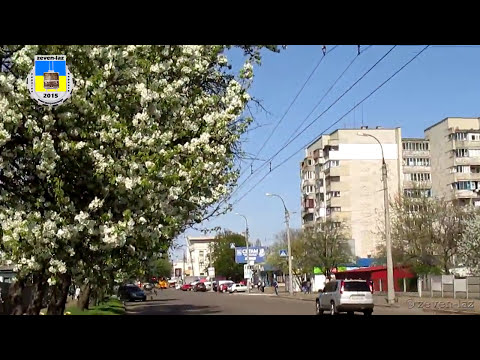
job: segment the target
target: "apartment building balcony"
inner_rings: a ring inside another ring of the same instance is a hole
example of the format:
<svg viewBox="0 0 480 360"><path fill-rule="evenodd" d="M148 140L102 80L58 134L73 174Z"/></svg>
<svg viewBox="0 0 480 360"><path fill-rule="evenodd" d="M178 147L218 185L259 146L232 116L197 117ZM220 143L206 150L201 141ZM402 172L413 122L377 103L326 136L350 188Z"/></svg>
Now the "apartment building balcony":
<svg viewBox="0 0 480 360"><path fill-rule="evenodd" d="M413 166L403 165L403 173L430 173L431 171L431 166Z"/></svg>
<svg viewBox="0 0 480 360"><path fill-rule="evenodd" d="M314 217L315 219L324 218L326 215L326 210L324 205L320 205L322 206L316 208L314 213Z"/></svg>
<svg viewBox="0 0 480 360"><path fill-rule="evenodd" d="M349 191L350 189L349 183L345 182L337 181L339 182L331 182L326 186L326 190L327 192L334 191L341 191L339 192L345 191Z"/></svg>
<svg viewBox="0 0 480 360"><path fill-rule="evenodd" d="M454 157L454 165L480 165L480 157Z"/></svg>
<svg viewBox="0 0 480 360"><path fill-rule="evenodd" d="M469 180L474 181L480 181L480 173L454 173L453 176L453 180L452 182Z"/></svg>
<svg viewBox="0 0 480 360"><path fill-rule="evenodd" d="M423 189L430 189L432 186L432 182L430 181L418 181L408 180L404 180L403 183L403 188L406 189L416 189L414 188Z"/></svg>
<svg viewBox="0 0 480 360"><path fill-rule="evenodd" d="M302 179L301 184L301 188L303 188L305 186L312 185L310 186L315 186L316 184L316 180L314 179Z"/></svg>
<svg viewBox="0 0 480 360"><path fill-rule="evenodd" d="M430 157L430 151L428 150L402 150L402 154L404 158L407 157Z"/></svg>
<svg viewBox="0 0 480 360"><path fill-rule="evenodd" d="M468 140L454 140L456 139L449 141L451 144L451 149L462 148L470 148L479 149L480 147L480 141Z"/></svg>
<svg viewBox="0 0 480 360"><path fill-rule="evenodd" d="M326 215L326 218L329 220L336 222L347 222L351 220L351 212L347 211L340 211L338 212L331 212L331 213Z"/></svg>
<svg viewBox="0 0 480 360"><path fill-rule="evenodd" d="M346 205L345 203L345 199L344 199L341 197L332 197L326 201L326 207L342 207Z"/></svg>
<svg viewBox="0 0 480 360"><path fill-rule="evenodd" d="M325 169L325 176L326 178L331 177L346 176L350 175L349 168L348 166L337 166L335 167L331 167L327 169Z"/></svg>
<svg viewBox="0 0 480 360"><path fill-rule="evenodd" d="M315 210L315 208L313 207L307 208L309 207L303 207L302 210L302 217L305 214L314 214Z"/></svg>
<svg viewBox="0 0 480 360"><path fill-rule="evenodd" d="M454 195L456 199L466 199L466 198L470 199L474 199L479 197L480 195L480 190L454 190Z"/></svg>

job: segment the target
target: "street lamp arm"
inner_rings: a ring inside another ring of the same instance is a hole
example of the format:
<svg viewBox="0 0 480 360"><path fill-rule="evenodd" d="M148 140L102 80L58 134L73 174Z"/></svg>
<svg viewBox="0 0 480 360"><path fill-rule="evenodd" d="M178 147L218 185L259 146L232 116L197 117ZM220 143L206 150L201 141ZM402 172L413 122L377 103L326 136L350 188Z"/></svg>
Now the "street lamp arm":
<svg viewBox="0 0 480 360"><path fill-rule="evenodd" d="M362 136L366 136L374 138L378 143L380 145L382 153L382 159L383 163L385 163L384 152L382 144L379 140L378 138L373 135L365 133L358 133L358 135Z"/></svg>

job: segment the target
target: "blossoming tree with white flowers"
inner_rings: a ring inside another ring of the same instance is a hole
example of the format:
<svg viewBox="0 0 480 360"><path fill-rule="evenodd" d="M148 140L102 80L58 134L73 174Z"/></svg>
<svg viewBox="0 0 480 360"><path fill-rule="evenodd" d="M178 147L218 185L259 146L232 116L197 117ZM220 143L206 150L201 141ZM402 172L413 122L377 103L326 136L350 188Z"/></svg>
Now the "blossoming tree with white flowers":
<svg viewBox="0 0 480 360"><path fill-rule="evenodd" d="M259 62L261 48L278 51L276 46L240 46L245 55L245 64L238 74L232 74L226 55L231 46L219 45L170 46L71 46L2 46L0 51L0 222L1 228L0 261L14 264L18 275L10 296L17 304L23 288L33 280L35 295L28 313L38 313L47 290L51 293L49 313L63 313L69 286L73 278L82 279L84 284L92 283L95 277L121 273L126 261L139 261L168 247L172 239L187 227L209 216L213 205L226 198L239 177L235 167L235 156L240 151L239 140L252 120L241 115L250 98L248 90L253 78L253 62ZM64 104L54 108L39 105L30 98L25 79L32 68L36 54L67 55L67 64L74 80L74 93ZM16 314L26 311L16 306Z"/></svg>

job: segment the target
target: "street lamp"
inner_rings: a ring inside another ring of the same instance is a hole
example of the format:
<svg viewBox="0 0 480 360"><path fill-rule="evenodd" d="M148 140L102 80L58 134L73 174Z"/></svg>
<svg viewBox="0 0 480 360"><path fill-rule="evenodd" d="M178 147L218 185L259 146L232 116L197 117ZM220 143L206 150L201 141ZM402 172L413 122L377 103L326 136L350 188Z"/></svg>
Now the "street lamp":
<svg viewBox="0 0 480 360"><path fill-rule="evenodd" d="M385 224L386 242L387 264L387 285L388 289L387 296L387 300L388 304L393 304L395 300L394 280L392 251L391 236L390 226L389 207L388 183L387 176L387 168L385 160L384 155L383 147L380 141L373 135L361 132L358 132L357 135L362 136L366 136L374 138L377 141L381 148L382 154L382 176L384 188L384 206Z"/></svg>
<svg viewBox="0 0 480 360"><path fill-rule="evenodd" d="M235 213L235 214L244 218L246 226L246 230L245 234L246 242L247 262L248 275L247 282L247 294L251 293L250 292L250 272L249 253L249 236L248 221L246 217L245 216L238 213Z"/></svg>
<svg viewBox="0 0 480 360"><path fill-rule="evenodd" d="M264 195L268 196L272 196L280 198L283 204L285 213L285 217L287 236L288 250L288 254L289 276L289 291L290 295L293 295L293 289L292 268L292 264L291 243L290 237L289 220L289 212L282 197L281 196L276 194L267 193Z"/></svg>

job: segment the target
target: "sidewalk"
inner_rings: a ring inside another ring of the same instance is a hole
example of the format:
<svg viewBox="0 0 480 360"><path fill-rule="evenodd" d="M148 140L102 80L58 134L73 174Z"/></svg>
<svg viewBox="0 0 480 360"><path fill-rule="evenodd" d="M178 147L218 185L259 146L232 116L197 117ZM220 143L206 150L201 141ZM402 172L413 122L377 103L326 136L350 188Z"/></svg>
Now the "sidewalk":
<svg viewBox="0 0 480 360"><path fill-rule="evenodd" d="M426 312L439 312L451 314L457 314L480 315L480 300L474 299L433 298L429 297L418 297L418 295L397 293L396 303L391 306L387 304L386 294L378 293L373 295L374 301L374 305L380 307L393 307L406 310L410 310L414 308L421 309ZM318 293L307 294L301 293L296 293L292 296L283 289L280 289L278 298L299 300L306 301L314 301L318 297ZM270 293L274 293L273 287L272 289L268 291ZM266 288L264 293L268 293Z"/></svg>

